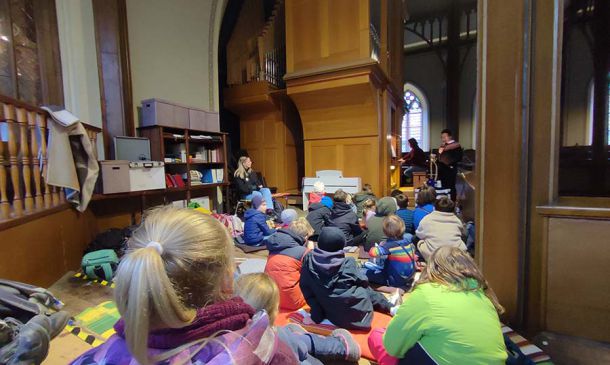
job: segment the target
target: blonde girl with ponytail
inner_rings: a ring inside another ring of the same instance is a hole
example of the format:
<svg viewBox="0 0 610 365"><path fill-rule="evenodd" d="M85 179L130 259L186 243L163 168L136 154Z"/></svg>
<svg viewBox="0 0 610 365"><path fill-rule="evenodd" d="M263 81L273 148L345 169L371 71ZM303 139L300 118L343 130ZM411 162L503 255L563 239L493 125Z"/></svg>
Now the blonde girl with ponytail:
<svg viewBox="0 0 610 365"><path fill-rule="evenodd" d="M212 217L193 210L164 207L149 211L144 217L142 223L128 242L128 249L119 266L115 278L115 301L122 318L115 326L116 334L102 345L85 353L71 363L76 365L87 364L144 365L160 363L173 364L217 363L280 364L297 364L290 349L268 330L269 318L265 315L254 316L255 310L238 298L232 298L233 260L233 245L225 227Z"/></svg>

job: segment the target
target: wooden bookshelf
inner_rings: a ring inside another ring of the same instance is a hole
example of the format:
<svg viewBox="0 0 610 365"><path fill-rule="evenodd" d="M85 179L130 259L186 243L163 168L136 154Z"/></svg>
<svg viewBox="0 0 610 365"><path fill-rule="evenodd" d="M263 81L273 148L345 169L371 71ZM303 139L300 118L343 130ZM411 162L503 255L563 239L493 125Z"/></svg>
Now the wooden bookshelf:
<svg viewBox="0 0 610 365"><path fill-rule="evenodd" d="M165 162L164 166L166 174L174 175L178 174L187 176L184 187L168 187L164 193L185 192L187 201L197 197L209 196L211 203L214 202L215 188L220 187L225 194L229 184L228 179L227 137L226 133L174 128L161 126L138 127L139 136L149 138L151 147L151 159L155 161L163 161L167 158L180 158L181 150L186 153L186 161ZM192 185L190 171L196 170L202 173L214 169L222 170L222 181ZM202 160L193 160L196 154L201 154ZM184 200L180 197L174 200Z"/></svg>

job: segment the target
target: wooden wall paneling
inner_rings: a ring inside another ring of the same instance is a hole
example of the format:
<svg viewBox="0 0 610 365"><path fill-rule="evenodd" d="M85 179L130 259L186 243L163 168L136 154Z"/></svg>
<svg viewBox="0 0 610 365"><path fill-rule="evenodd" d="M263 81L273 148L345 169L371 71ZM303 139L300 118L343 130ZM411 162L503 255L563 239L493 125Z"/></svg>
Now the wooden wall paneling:
<svg viewBox="0 0 610 365"><path fill-rule="evenodd" d="M548 231L546 218L541 215L536 207L552 203L556 192L559 143L559 116L562 51L562 46L563 4L559 2L534 2L532 45L531 107L530 139L529 143L528 200L529 233L527 237L527 291L524 300L526 304L524 320L528 328L534 333L545 328L546 267L547 237Z"/></svg>
<svg viewBox="0 0 610 365"><path fill-rule="evenodd" d="M362 183L370 183L375 191L381 191L379 184L380 169L379 164L379 145L377 136L364 137L337 139L311 140L305 140L305 172L306 176L315 176L315 171L328 169L335 170L342 170L345 177L361 177Z"/></svg>
<svg viewBox="0 0 610 365"><path fill-rule="evenodd" d="M556 218L550 218L548 238L548 263L546 330L610 343L610 280L608 280L608 262L610 262L610 247L608 240L608 232L610 232L610 221Z"/></svg>
<svg viewBox="0 0 610 365"><path fill-rule="evenodd" d="M369 22L369 0L336 0L332 1L320 0L286 0L286 46L287 68L288 74L299 71L336 65L357 60L370 59ZM306 33L303 29L307 29Z"/></svg>
<svg viewBox="0 0 610 365"><path fill-rule="evenodd" d="M521 325L520 291L524 286L522 274L522 250L524 227L522 221L524 215L525 199L522 189L525 178L523 159L523 131L524 53L524 39L526 7L529 2L516 4L512 3L481 0L479 4L478 21L480 31L478 39L479 45L478 79L480 131L481 140L477 152L477 175L479 179L476 202L477 240L477 260L490 284L507 310L505 320L512 324ZM503 148L496 148L501 140Z"/></svg>
<svg viewBox="0 0 610 365"><path fill-rule="evenodd" d="M0 255L0 277L46 287L50 285L70 270L78 270L84 249L96 232L94 219L90 213L81 214L71 209L65 209L57 213L4 230L0 234L0 242L2 242L2 255Z"/></svg>
<svg viewBox="0 0 610 365"><path fill-rule="evenodd" d="M109 158L114 158L113 137L118 136L135 136L135 131L132 110L132 99L128 41L125 0L93 0L93 6L100 86L100 93L102 100L102 116L103 122L105 155Z"/></svg>
<svg viewBox="0 0 610 365"><path fill-rule="evenodd" d="M370 183L377 194L387 193L388 186L386 180L389 169L389 149L386 130L390 125L382 120L389 117L389 112L384 112L383 90L387 83L380 82L379 74L382 69L376 64L369 63L357 67L301 77L289 78L287 92L298 108L303 127L303 138L305 142L305 176L315 176L316 170L329 169L341 169L344 176L360 176L363 183Z"/></svg>

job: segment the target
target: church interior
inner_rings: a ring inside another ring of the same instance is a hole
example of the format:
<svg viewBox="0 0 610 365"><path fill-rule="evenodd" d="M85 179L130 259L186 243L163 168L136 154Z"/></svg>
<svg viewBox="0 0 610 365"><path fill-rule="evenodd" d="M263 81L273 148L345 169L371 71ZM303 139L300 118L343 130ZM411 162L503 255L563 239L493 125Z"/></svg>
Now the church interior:
<svg viewBox="0 0 610 365"><path fill-rule="evenodd" d="M610 2L605 0L506 1L461 0L0 0L0 364L416 364L610 364Z"/></svg>

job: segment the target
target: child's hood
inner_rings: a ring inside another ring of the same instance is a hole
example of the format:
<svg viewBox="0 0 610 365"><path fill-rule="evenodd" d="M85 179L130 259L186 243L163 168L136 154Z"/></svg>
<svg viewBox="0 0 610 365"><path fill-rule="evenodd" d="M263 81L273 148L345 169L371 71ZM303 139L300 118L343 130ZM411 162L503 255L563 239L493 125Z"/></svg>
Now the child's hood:
<svg viewBox="0 0 610 365"><path fill-rule="evenodd" d="M324 286L328 288L332 287L336 281L340 279L340 275L342 267L346 261L344 252L342 251L330 252L315 248L308 257L307 261L304 265L314 278Z"/></svg>

